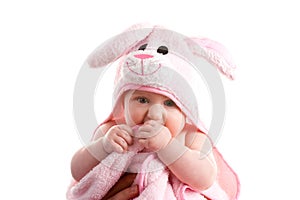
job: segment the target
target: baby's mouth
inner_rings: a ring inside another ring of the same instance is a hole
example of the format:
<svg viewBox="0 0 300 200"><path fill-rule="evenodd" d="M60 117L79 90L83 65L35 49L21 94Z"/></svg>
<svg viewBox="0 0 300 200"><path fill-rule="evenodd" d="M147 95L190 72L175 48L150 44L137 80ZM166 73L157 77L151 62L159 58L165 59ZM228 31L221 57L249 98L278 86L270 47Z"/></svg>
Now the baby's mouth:
<svg viewBox="0 0 300 200"><path fill-rule="evenodd" d="M138 124L136 126L135 124L132 128L133 134L133 136L135 136L140 126L144 125L142 124Z"/></svg>

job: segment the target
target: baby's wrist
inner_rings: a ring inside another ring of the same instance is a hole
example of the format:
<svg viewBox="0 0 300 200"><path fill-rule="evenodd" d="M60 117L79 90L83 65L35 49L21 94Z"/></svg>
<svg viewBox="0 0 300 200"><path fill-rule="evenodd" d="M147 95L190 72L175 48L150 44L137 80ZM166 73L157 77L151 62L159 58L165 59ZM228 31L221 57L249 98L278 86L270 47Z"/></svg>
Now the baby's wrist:
<svg viewBox="0 0 300 200"><path fill-rule="evenodd" d="M102 137L104 138L101 138L99 142L100 144L99 143L99 147L98 149L105 152L105 153L109 154L113 152L113 148L112 148L110 143L108 142L107 142L106 138Z"/></svg>
<svg viewBox="0 0 300 200"><path fill-rule="evenodd" d="M104 141L103 143L104 138L99 138L99 139L95 141L90 145L87 148L94 158L95 158L100 161L109 154L107 151L104 147Z"/></svg>
<svg viewBox="0 0 300 200"><path fill-rule="evenodd" d="M185 152L189 150L188 148L177 139L176 138L172 138L168 144L163 148L156 152L160 160L167 166L171 164L180 158Z"/></svg>

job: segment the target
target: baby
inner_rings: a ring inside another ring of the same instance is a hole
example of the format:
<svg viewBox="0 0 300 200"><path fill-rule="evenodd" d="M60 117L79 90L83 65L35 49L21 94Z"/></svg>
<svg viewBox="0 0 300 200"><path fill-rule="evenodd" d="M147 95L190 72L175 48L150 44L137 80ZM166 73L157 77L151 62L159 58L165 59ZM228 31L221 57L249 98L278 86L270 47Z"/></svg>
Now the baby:
<svg viewBox="0 0 300 200"><path fill-rule="evenodd" d="M90 144L76 152L72 159L71 170L75 182L68 193L68 199L101 199L116 181L126 172L138 174L135 180L140 189L140 199L187 199L191 198L204 199L208 198L225 199L234 199L237 195L237 188L228 188L232 185L238 187L237 178L207 137L206 130L199 119L197 102L192 85L197 73L191 68L190 64L169 50L166 41L172 41L169 36L162 45L157 43L157 38L164 38L166 32L155 34L154 30L147 37L148 43L130 45L130 52L121 58L115 81L113 110L111 114L96 130ZM106 61L99 61L99 53L104 49L99 49L88 59L91 66L107 64ZM224 175L220 175L222 170L226 171ZM115 40L121 41L121 37ZM80 194L86 193L84 197Z"/></svg>
<svg viewBox="0 0 300 200"><path fill-rule="evenodd" d="M72 173L74 178L78 181L102 160L108 155L113 152L123 153L127 151L129 146L136 142L142 146L144 152L156 152L160 160L165 163L170 170L178 179L187 184L196 190L203 190L211 186L215 179L216 175L216 165L212 153L200 160L200 153L202 146L206 139L206 135L198 131L190 125L185 124L185 116L175 103L169 98L158 93L151 92L140 90L128 90L124 96L124 107L125 113L129 113L127 117L109 121L100 126L91 144L87 147L85 147L75 154L72 163ZM135 131L131 128L138 124L139 129ZM171 164L170 160L175 160Z"/></svg>

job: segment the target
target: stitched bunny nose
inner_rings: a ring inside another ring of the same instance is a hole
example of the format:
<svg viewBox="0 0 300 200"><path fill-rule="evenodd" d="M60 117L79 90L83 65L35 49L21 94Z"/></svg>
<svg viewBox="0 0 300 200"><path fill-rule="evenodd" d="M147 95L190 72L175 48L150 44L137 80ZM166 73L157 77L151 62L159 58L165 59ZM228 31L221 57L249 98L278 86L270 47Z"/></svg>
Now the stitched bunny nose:
<svg viewBox="0 0 300 200"><path fill-rule="evenodd" d="M166 115L166 111L162 105L158 104L155 104L151 106L148 111L147 115L147 119L150 120L154 120L160 122L161 124L165 124Z"/></svg>
<svg viewBox="0 0 300 200"><path fill-rule="evenodd" d="M153 58L152 57L154 56L147 54L137 54L133 56L136 58L143 59Z"/></svg>

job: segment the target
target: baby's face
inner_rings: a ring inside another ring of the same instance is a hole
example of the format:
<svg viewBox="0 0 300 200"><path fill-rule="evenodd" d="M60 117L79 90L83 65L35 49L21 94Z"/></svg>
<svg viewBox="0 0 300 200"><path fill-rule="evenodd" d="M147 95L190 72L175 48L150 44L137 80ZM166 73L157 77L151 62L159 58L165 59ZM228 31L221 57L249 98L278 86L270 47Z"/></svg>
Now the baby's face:
<svg viewBox="0 0 300 200"><path fill-rule="evenodd" d="M173 101L169 98L165 96L158 94L150 92L136 90L134 91L129 91L125 96L125 109L130 120L128 120L131 126L136 124L138 125L143 123L149 120L155 120L161 123L169 129L173 137L177 135L177 134L181 132L185 124L185 116Z"/></svg>

